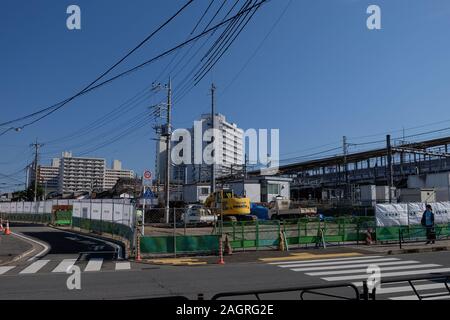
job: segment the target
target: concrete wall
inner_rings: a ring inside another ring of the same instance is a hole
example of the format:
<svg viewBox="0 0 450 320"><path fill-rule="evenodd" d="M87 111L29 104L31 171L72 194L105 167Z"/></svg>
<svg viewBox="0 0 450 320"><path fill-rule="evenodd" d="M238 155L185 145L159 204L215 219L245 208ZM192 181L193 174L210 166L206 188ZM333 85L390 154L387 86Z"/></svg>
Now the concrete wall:
<svg viewBox="0 0 450 320"><path fill-rule="evenodd" d="M239 182L235 182L229 183L230 188L232 189L235 195L242 197L246 196L246 197L250 198L250 201L258 203L261 202L261 187L259 183L253 183L238 181Z"/></svg>
<svg viewBox="0 0 450 320"><path fill-rule="evenodd" d="M412 176L408 177L408 188L432 188L436 190L436 201L450 201L450 173L437 173L435 174L431 174L416 176Z"/></svg>
<svg viewBox="0 0 450 320"><path fill-rule="evenodd" d="M183 188L183 200L187 203L193 203L204 202L209 195L210 193L210 186L202 185L184 185ZM202 195L201 192L201 188L208 188L208 194L206 195Z"/></svg>

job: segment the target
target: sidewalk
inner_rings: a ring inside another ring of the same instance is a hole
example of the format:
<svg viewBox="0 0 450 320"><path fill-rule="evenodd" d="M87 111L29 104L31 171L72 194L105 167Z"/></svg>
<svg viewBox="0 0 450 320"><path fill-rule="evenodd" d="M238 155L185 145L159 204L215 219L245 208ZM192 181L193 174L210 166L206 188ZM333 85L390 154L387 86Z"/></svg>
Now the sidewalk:
<svg viewBox="0 0 450 320"><path fill-rule="evenodd" d="M441 240L432 245L425 245L425 242L417 242L403 243L401 250L398 243L387 244L359 245L354 244L336 245L330 245L325 249L321 247L317 248L314 247L304 248L291 247L289 251L279 251L275 249L240 251L236 251L231 255L224 255L225 264L246 263L263 263L278 260L303 260L322 259L338 257L344 257L373 254L384 255L415 253L439 251L450 251L450 240ZM169 256L162 258L147 258L142 260L143 263L162 265L183 266L216 265L219 260L219 256L188 256L178 255L176 258Z"/></svg>
<svg viewBox="0 0 450 320"><path fill-rule="evenodd" d="M359 248L366 253L391 255L394 254L417 253L425 252L444 251L450 251L450 240L437 240L435 244L425 244L426 241L401 243L401 249L399 243L385 244L380 244L368 246L348 246L354 249Z"/></svg>
<svg viewBox="0 0 450 320"><path fill-rule="evenodd" d="M30 243L20 238L13 235L6 235L0 234L0 266L20 259L26 253L33 249L33 245Z"/></svg>

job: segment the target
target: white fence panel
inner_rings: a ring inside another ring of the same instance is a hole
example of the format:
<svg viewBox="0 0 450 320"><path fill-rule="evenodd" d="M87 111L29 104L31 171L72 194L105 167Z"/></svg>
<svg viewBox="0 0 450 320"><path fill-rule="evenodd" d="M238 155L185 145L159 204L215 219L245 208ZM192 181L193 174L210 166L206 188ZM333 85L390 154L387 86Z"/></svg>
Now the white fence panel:
<svg viewBox="0 0 450 320"><path fill-rule="evenodd" d="M102 206L102 220L105 221L112 221L112 219L113 203L111 202L107 203L103 203Z"/></svg>
<svg viewBox="0 0 450 320"><path fill-rule="evenodd" d="M91 219L94 220L101 220L101 217L102 203L94 202L91 205Z"/></svg>
<svg viewBox="0 0 450 320"><path fill-rule="evenodd" d="M408 225L408 208L407 204L377 204L375 208L376 219L376 223L378 227L399 226L404 226Z"/></svg>
<svg viewBox="0 0 450 320"><path fill-rule="evenodd" d="M438 202L434 203L429 204L432 206L433 212L435 216L435 224L446 224L450 222L450 202Z"/></svg>
<svg viewBox="0 0 450 320"><path fill-rule="evenodd" d="M16 212L19 213L24 213L24 206L23 202L17 202L16 205Z"/></svg>

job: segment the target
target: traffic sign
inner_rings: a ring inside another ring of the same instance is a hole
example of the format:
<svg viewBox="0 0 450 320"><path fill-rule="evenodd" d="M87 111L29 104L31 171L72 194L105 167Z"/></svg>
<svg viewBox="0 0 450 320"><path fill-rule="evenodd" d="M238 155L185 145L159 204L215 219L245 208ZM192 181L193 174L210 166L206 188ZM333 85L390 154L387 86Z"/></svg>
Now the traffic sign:
<svg viewBox="0 0 450 320"><path fill-rule="evenodd" d="M147 170L145 171L144 172L144 179L149 180L152 178L152 175L151 171Z"/></svg>

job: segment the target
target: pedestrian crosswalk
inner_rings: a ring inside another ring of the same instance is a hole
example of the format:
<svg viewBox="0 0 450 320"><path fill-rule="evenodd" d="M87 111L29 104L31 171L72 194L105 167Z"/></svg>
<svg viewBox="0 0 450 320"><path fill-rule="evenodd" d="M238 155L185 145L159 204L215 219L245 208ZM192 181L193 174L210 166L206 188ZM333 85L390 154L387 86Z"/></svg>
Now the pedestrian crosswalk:
<svg viewBox="0 0 450 320"><path fill-rule="evenodd" d="M126 271L132 269L132 264L128 261L122 261L108 260L106 261L102 258L92 258L87 261L82 261L70 258L72 259L53 260L49 259L42 259L33 261L26 265L6 266L0 266L0 275L27 275L41 273L66 273L74 266L78 266L82 272L91 272L89 273L104 271Z"/></svg>
<svg viewBox="0 0 450 320"><path fill-rule="evenodd" d="M268 263L281 268L286 269L312 277L317 277L326 282L340 283L350 283L362 289L363 281L368 279L369 275L368 268L374 266L380 268L381 274L381 279L389 279L395 280L396 277L404 278L409 276L413 277L446 274L450 274L450 268L436 263L423 263L415 259L412 260L395 257L391 257L371 255L361 255L354 257L323 259L282 261L275 261ZM404 300L417 300L419 299L414 290L408 282L395 282L397 283L383 284L377 291L377 299ZM419 293L420 297L425 300L433 300L450 299L450 293L445 284L442 280L433 282L425 280L422 280L413 282L415 290Z"/></svg>

